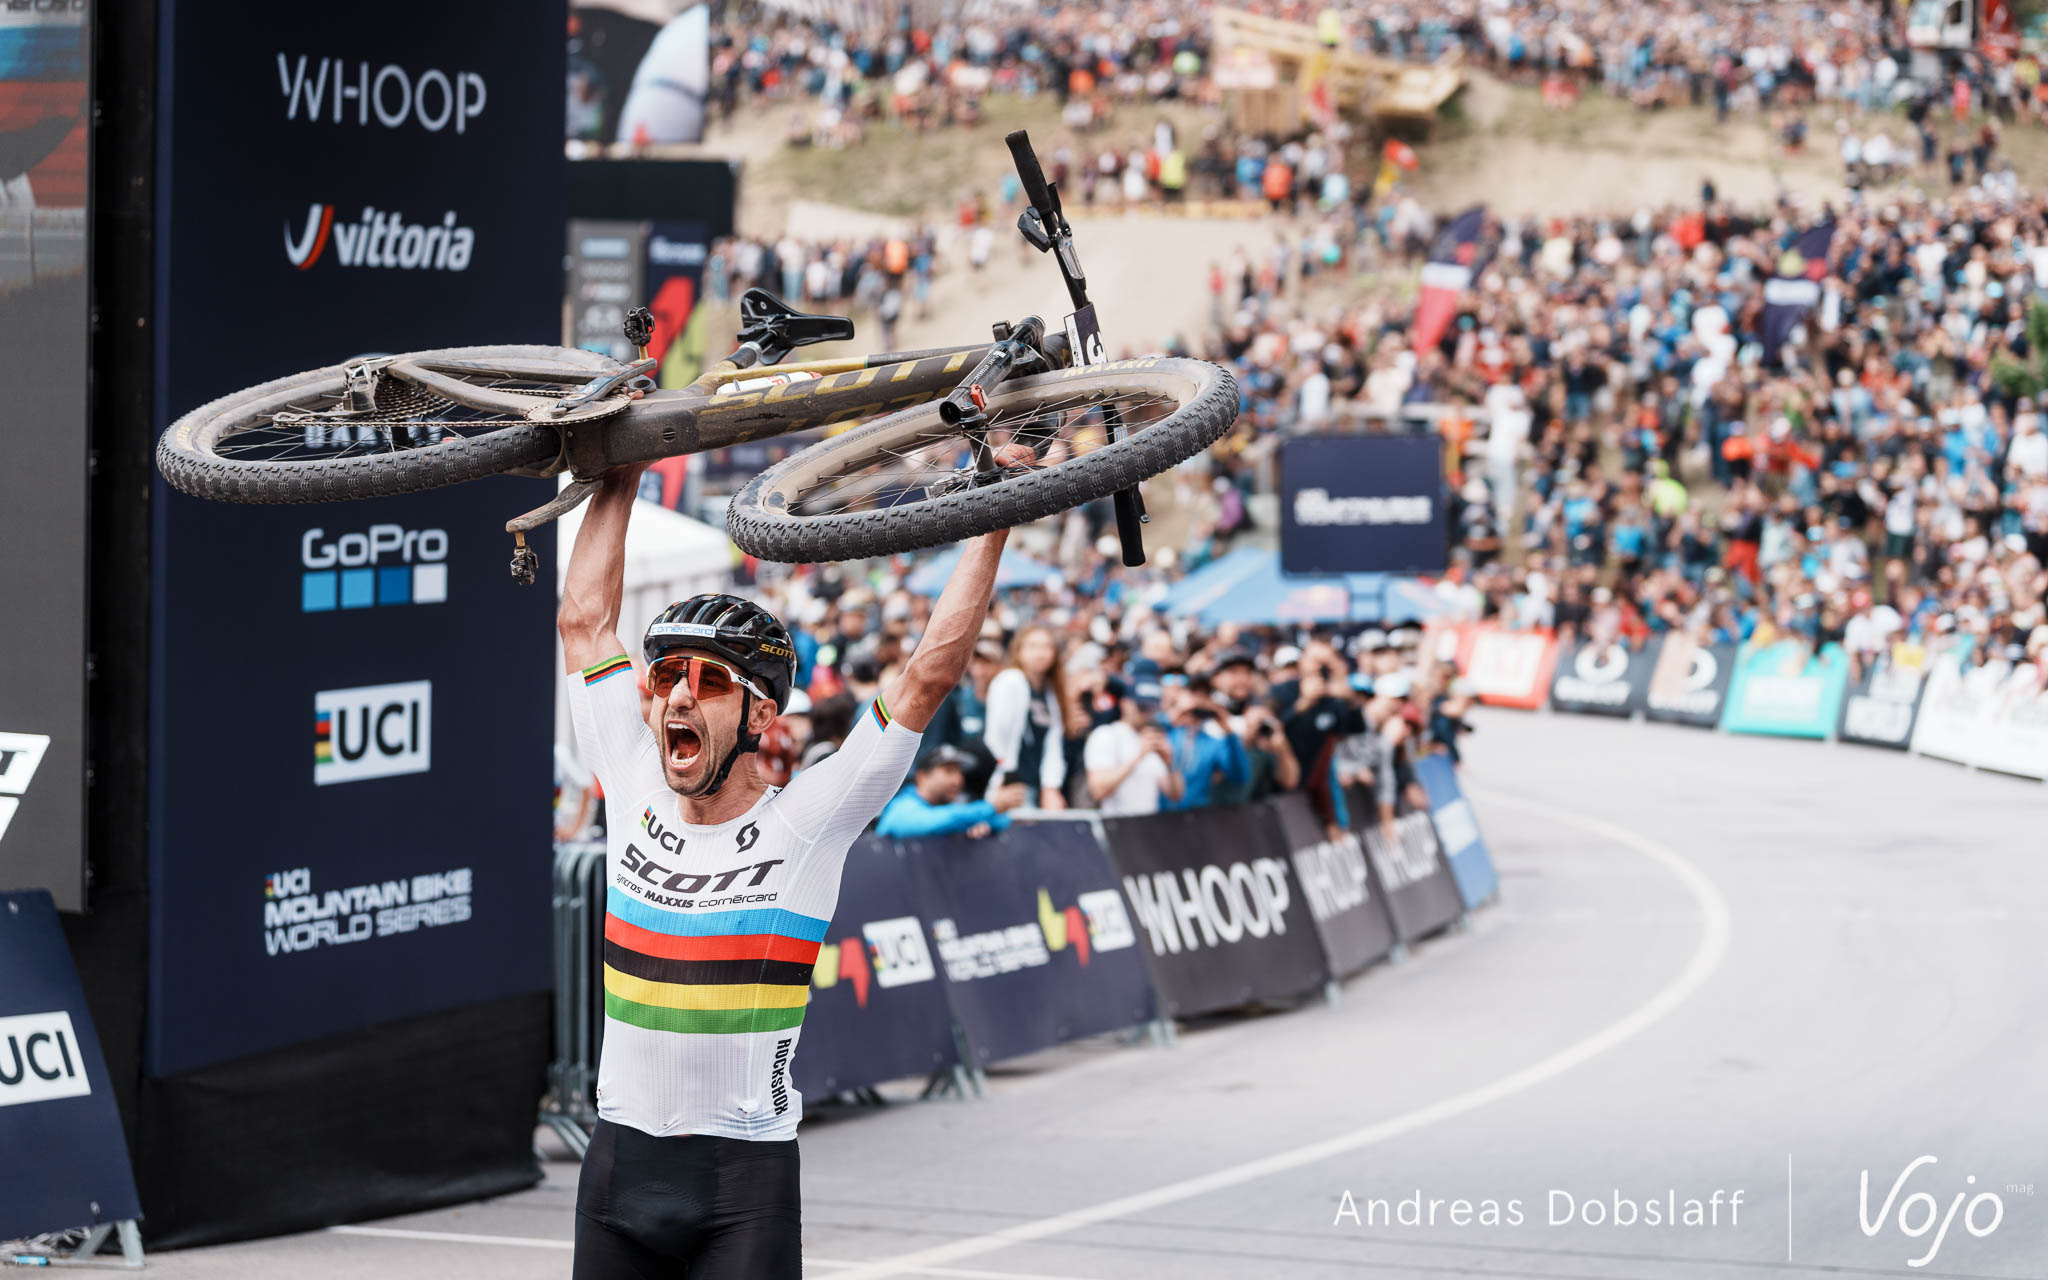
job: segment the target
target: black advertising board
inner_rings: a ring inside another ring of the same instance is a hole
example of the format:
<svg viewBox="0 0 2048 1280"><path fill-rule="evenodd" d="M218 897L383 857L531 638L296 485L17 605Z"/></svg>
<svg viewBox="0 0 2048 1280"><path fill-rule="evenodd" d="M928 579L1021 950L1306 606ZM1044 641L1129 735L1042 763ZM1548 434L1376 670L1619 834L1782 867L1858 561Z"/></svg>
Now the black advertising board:
<svg viewBox="0 0 2048 1280"><path fill-rule="evenodd" d="M903 842L911 872L921 889L948 998L978 1064L1002 1061L1068 1041L1146 1022L1156 1015L1144 957L1114 872L1090 828L1077 821L1014 826L997 836L976 841L963 836Z"/></svg>
<svg viewBox="0 0 2048 1280"><path fill-rule="evenodd" d="M1348 788L1345 795L1354 826L1371 861L1398 938L1405 942L1433 934L1464 915L1464 902L1427 811L1415 810L1399 811L1393 821L1392 839L1374 816L1378 812L1369 793L1360 788Z"/></svg>
<svg viewBox="0 0 2048 1280"><path fill-rule="evenodd" d="M1443 497L1442 440L1434 435L1327 435L1287 437L1280 454L1282 569L1289 574L1372 572L1442 573L1448 557L1448 522Z"/></svg>
<svg viewBox="0 0 2048 1280"><path fill-rule="evenodd" d="M1736 652L1734 646L1714 645L1702 646L1682 636L1667 635L1657 647L1644 697L1644 715L1650 720L1712 728L1719 724L1735 664Z"/></svg>
<svg viewBox="0 0 2048 1280"><path fill-rule="evenodd" d="M1646 651L1633 650L1621 643L1579 642L1560 655L1553 670L1549 703L1556 710L1627 717L1641 709L1650 683L1652 659Z"/></svg>
<svg viewBox="0 0 2048 1280"><path fill-rule="evenodd" d="M1346 831L1331 839L1305 794L1289 792L1267 802L1284 839L1334 976L1346 977L1387 956L1395 942L1392 919L1377 875L1356 832Z"/></svg>
<svg viewBox="0 0 2048 1280"><path fill-rule="evenodd" d="M577 218L624 220L672 219L702 223L703 232L711 241L734 234L738 179L737 165L724 160L590 159L567 164L565 175L568 214Z"/></svg>
<svg viewBox="0 0 2048 1280"><path fill-rule="evenodd" d="M119 1115L95 1029L49 894L40 890L0 894L0 1033L0 1183L0 1241L134 1218L141 1214Z"/></svg>
<svg viewBox="0 0 2048 1280"><path fill-rule="evenodd" d="M814 968L809 1003L792 1073L797 1089L813 1102L831 1094L906 1076L921 1076L959 1061L943 982L903 853L895 843L867 835L856 842L846 858L837 905Z"/></svg>
<svg viewBox="0 0 2048 1280"><path fill-rule="evenodd" d="M1924 664L1898 664L1887 654L1866 665L1859 678L1852 683L1844 697L1837 735L1844 742L1904 750L1911 744L1921 695L1926 685Z"/></svg>
<svg viewBox="0 0 2048 1280"><path fill-rule="evenodd" d="M503 522L551 495L550 483L499 479L396 499L287 508L200 502L156 485L151 716L151 952L145 1069L158 1077L390 1021L548 988L553 598L509 580ZM159 107L159 429L195 406L249 384L369 353L479 344L560 342L563 209L560 195L563 50L559 4L368 1L339 23L319 7L182 4L164 9Z"/></svg>
<svg viewBox="0 0 2048 1280"><path fill-rule="evenodd" d="M0 889L46 887L60 908L75 911L84 906L84 860L87 609L87 366L90 325L87 262L91 32L88 5L80 3L13 4L0 13L0 208L0 394L9 457L0 471L0 651L11 659L0 673Z"/></svg>
<svg viewBox="0 0 2048 1280"><path fill-rule="evenodd" d="M1319 989L1331 976L1306 896L1299 890L1271 814L1263 806L1249 805L1104 820L1110 852L1146 950L1161 1010L1169 1016L1188 1016L1252 1003L1294 997Z"/></svg>

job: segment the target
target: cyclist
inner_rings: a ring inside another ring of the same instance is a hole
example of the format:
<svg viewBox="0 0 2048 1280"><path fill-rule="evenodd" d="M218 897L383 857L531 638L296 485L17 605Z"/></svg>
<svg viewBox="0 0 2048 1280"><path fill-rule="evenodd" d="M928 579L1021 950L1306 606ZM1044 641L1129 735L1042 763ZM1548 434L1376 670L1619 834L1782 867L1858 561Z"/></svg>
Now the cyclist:
<svg viewBox="0 0 2048 1280"><path fill-rule="evenodd" d="M788 629L759 606L730 595L701 595L668 607L641 642L651 699L644 716L630 661L618 642L626 530L639 479L637 468L614 472L590 503L568 565L558 624L571 676L575 735L611 801L604 978L607 1017L599 1075L599 1119L583 1163L578 1193L574 1264L576 1280L673 1275L698 1280L800 1276L800 1178L796 1132L802 1101L790 1078L814 960L835 905L844 858L853 841L902 785L933 711L960 680L986 614L1006 531L971 541L902 672L864 711L841 750L776 789L757 772L755 749L790 697L796 658Z"/></svg>

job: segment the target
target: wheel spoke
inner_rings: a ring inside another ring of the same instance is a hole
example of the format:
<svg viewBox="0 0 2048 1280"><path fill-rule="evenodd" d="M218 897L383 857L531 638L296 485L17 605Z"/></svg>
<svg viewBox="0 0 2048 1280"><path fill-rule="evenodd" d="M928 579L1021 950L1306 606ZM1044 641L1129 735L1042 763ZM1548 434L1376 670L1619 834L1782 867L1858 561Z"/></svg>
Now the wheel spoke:
<svg viewBox="0 0 2048 1280"><path fill-rule="evenodd" d="M965 434L932 422L906 434L880 433L873 442L848 452L831 472L813 477L792 500L790 515L801 517L823 517L904 506L1007 479L1012 472L977 474ZM1163 395L1110 388L1074 391L1050 386L1032 393L997 397L988 414L986 433L994 446L1027 441L1043 466L1083 455L1107 442L1108 409L1114 408L1126 435L1167 418L1179 403Z"/></svg>
<svg viewBox="0 0 2048 1280"><path fill-rule="evenodd" d="M530 419L501 407L488 408L462 404L397 375L375 362L368 398L359 394L353 404L346 377L339 375L325 387L312 389L282 407L274 406L222 430L211 448L216 456L242 462L284 463L315 462L415 450L527 424ZM458 379L480 390L529 399L536 406L578 392L598 373L543 362L438 360L417 365L443 379Z"/></svg>

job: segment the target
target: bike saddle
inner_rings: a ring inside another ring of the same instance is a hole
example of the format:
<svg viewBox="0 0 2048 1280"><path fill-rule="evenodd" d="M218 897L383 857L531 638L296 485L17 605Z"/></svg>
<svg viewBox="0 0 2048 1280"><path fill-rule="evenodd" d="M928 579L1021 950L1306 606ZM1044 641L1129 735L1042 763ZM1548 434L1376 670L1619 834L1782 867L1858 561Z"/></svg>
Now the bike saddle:
<svg viewBox="0 0 2048 1280"><path fill-rule="evenodd" d="M778 297L761 288L749 288L740 299L741 327L737 335L740 342L754 344L761 353L761 365L777 364L796 347L827 341L852 339L855 333L854 321L846 317L803 314L795 310Z"/></svg>

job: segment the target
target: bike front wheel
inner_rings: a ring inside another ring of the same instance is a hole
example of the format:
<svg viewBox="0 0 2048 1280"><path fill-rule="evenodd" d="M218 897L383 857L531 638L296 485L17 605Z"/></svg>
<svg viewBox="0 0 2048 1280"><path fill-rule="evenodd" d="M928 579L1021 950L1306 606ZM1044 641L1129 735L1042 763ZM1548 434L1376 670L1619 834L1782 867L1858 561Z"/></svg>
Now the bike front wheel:
<svg viewBox="0 0 2048 1280"><path fill-rule="evenodd" d="M982 467L961 428L943 421L936 401L884 417L807 448L755 477L727 508L727 532L742 550L761 559L793 563L850 560L919 550L1034 521L1133 487L1211 446L1238 416L1239 396L1233 376L1216 365L1190 359L1150 358L1063 370L1004 382L988 396L984 412L990 450L1018 442L1031 446L1036 466Z"/></svg>
<svg viewBox="0 0 2048 1280"><path fill-rule="evenodd" d="M560 453L563 426L621 412L629 404L622 390L562 416L550 415L550 408L621 366L607 357L576 349L539 346L478 346L366 358L265 383L212 402L181 417L159 443L157 463L171 487L195 496L241 503L307 503L405 494L548 463Z"/></svg>

